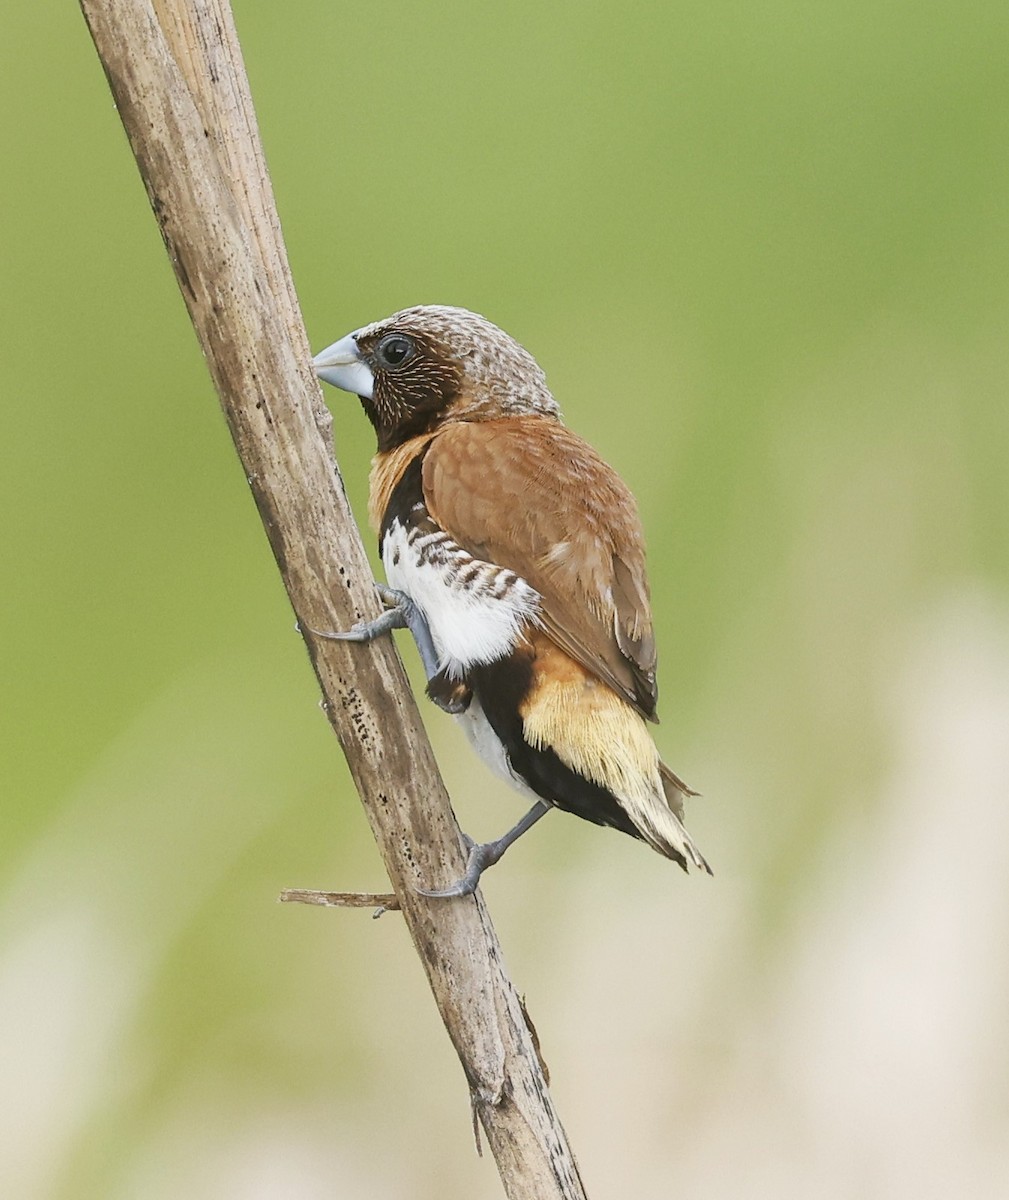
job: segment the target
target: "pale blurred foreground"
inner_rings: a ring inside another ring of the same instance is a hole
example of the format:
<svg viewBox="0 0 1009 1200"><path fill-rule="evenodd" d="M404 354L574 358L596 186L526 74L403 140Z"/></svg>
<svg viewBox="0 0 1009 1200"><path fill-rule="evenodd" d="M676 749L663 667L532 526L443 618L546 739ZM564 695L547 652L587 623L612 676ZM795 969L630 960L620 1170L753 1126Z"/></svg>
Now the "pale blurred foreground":
<svg viewBox="0 0 1009 1200"><path fill-rule="evenodd" d="M515 857L495 880L492 901L512 967L543 1037L560 1107L593 1196L652 1198L1004 1197L1009 1194L1009 1022L1009 624L982 593L964 592L937 606L908 636L896 670L877 696L888 761L862 817L836 829L818 863L799 862L780 903L788 911L777 936L760 938L752 917L755 894L770 883L751 874L746 841L756 819L745 800L693 802L710 853L714 830L731 823L714 880L685 886L649 866L645 887L629 886L642 864L608 837L589 837L581 861L553 879L547 861ZM269 910L289 930L308 928L354 986L331 1007L324 996L308 1021L299 1001L270 1004L253 994L205 1051L198 1046L174 1068L143 1015L179 936L231 865L210 856L231 810L213 804L221 743L200 738L205 718L228 708L224 681L197 677L156 698L108 754L5 889L0 912L0 1011L4 1040L0 1093L0 1195L20 1200L101 1195L113 1200L246 1200L497 1196L493 1164L474 1158L462 1078L427 1006L395 915L378 923L347 912L299 926L306 914ZM280 1060L309 1058L323 1040L349 1059L347 1072L292 1086ZM249 839L270 820L268 749L248 751ZM230 1041L264 1050L246 1087L220 1050ZM180 748L170 763L158 760L164 728L175 728ZM759 817L774 842L774 811Z"/></svg>

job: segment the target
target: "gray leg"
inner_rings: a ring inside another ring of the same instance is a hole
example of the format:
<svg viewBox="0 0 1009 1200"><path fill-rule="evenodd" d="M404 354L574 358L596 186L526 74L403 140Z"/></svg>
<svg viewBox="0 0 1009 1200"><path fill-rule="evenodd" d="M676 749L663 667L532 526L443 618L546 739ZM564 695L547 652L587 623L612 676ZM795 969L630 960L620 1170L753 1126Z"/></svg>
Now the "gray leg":
<svg viewBox="0 0 1009 1200"><path fill-rule="evenodd" d="M422 895L434 898L453 898L472 894L476 889L483 871L497 862L514 842L553 807L545 801L539 801L516 825L499 839L485 844L470 843L466 872L460 880L446 888L438 890L416 889Z"/></svg>
<svg viewBox="0 0 1009 1200"><path fill-rule="evenodd" d="M338 640L365 643L384 635L397 628L409 628L417 646L428 682L439 673L440 667L438 657L428 623L421 610L405 593L376 582L375 587L380 597L388 607L384 613L369 622L360 622L347 631L327 631L309 630L316 636L329 640ZM442 705L448 711L455 712L460 711L460 706Z"/></svg>

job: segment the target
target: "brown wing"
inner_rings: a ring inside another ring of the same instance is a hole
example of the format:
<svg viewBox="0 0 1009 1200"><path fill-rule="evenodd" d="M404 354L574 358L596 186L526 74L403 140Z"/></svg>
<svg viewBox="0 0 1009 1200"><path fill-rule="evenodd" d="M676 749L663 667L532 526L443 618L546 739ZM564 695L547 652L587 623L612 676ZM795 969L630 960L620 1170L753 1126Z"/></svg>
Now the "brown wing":
<svg viewBox="0 0 1009 1200"><path fill-rule="evenodd" d="M543 597L543 627L555 643L635 706L642 715L653 720L656 706L655 654L641 528L633 496L612 469L578 436L549 417L523 416L490 421L449 423L434 436L423 461L424 500L435 522L471 554L510 569L528 581Z"/></svg>

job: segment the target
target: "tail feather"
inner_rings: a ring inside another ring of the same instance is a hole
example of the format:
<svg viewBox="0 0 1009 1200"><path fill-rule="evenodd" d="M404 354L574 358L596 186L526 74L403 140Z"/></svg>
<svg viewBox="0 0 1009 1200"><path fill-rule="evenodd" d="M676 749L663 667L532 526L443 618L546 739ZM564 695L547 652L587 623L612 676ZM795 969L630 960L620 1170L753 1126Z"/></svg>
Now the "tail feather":
<svg viewBox="0 0 1009 1200"><path fill-rule="evenodd" d="M678 861L685 870L689 862L709 874L713 872L682 823L685 797L698 794L681 781L670 768L660 761L659 770L668 811L650 813L647 823L650 828L642 830L643 835L656 850Z"/></svg>

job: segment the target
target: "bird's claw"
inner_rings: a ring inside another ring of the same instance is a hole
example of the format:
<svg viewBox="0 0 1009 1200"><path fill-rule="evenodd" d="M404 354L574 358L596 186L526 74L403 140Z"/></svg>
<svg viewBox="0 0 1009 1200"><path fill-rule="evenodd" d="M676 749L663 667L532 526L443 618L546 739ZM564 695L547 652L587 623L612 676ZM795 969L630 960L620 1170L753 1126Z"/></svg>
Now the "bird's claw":
<svg viewBox="0 0 1009 1200"><path fill-rule="evenodd" d="M316 636L329 640L362 643L367 643L396 629L408 628L413 636L429 682L441 674L441 663L426 617L416 602L404 592L375 581L374 587L385 608L380 615L370 620L356 623L351 629L344 631L329 631L309 630ZM435 702L447 712L454 713L464 712L469 700L453 695L442 698L432 695Z"/></svg>
<svg viewBox="0 0 1009 1200"><path fill-rule="evenodd" d="M467 867L464 875L454 883L443 889L433 889L415 888L418 893L428 898L447 899L467 896L474 893L484 870L498 861L501 852L495 853L496 843L477 844L464 835L468 850Z"/></svg>
<svg viewBox="0 0 1009 1200"><path fill-rule="evenodd" d="M344 631L325 631L311 630L315 635L327 640L357 642L366 642L370 639L367 622L358 622L349 629Z"/></svg>
<svg viewBox="0 0 1009 1200"><path fill-rule="evenodd" d="M461 834L467 853L467 864L465 874L454 883L443 889L431 889L415 888L418 893L430 898L454 898L472 894L476 889L484 871L499 861L509 846L550 810L551 805L544 801L539 801L512 828L499 838L487 843L477 843L465 833Z"/></svg>
<svg viewBox="0 0 1009 1200"><path fill-rule="evenodd" d="M308 630L313 634L326 640L367 643L397 628L412 628L419 615L419 611L413 601L404 593L375 581L374 587L385 607L385 611L373 620L356 622L349 630L337 631Z"/></svg>

